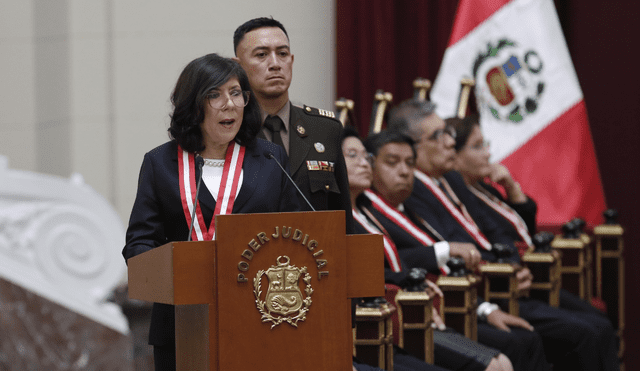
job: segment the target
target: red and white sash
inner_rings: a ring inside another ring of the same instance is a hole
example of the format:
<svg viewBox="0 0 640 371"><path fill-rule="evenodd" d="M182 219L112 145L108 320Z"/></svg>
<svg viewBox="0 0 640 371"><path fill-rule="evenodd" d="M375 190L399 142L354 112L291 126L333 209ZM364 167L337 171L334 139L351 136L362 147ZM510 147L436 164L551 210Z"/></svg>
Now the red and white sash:
<svg viewBox="0 0 640 371"><path fill-rule="evenodd" d="M414 238L426 246L431 246L436 242L427 234L419 228L405 215L389 204L372 190L369 189L364 191L365 196L371 201L373 207L394 223L400 227ZM447 275L449 273L449 269L446 265L440 268L440 270L443 274Z"/></svg>
<svg viewBox="0 0 640 371"><path fill-rule="evenodd" d="M474 221L468 214L464 215L439 187L438 187L433 179L427 175L417 170L414 173L415 177L423 183L445 207L447 210L479 245L486 250L491 250L491 244L482 233ZM451 189L445 179L442 179L443 185L448 188L450 194L455 198L455 194ZM460 202L461 207L465 207Z"/></svg>
<svg viewBox="0 0 640 371"><path fill-rule="evenodd" d="M405 215L389 204L373 191L368 189L363 192L371 201L374 208L381 213L416 239L426 246L434 245L435 241L432 238L419 228Z"/></svg>
<svg viewBox="0 0 640 371"><path fill-rule="evenodd" d="M233 142L229 144L225 157L225 162L220 186L216 202L216 207L208 231L205 223L199 203L194 206L194 201L196 193L195 160L195 154L186 152L178 145L178 156L181 200L187 223L187 225L191 225L191 217L194 207L196 208L195 217L197 222L193 223L192 240L195 241L214 240L215 236L215 215L231 214L237 191L245 153L245 147Z"/></svg>
<svg viewBox="0 0 640 371"><path fill-rule="evenodd" d="M374 227L359 210L353 208L352 210L353 218L371 234L382 234L384 243L385 255L389 264L391 268L394 272L399 272L402 270L399 256L395 245L393 241L385 234L381 231Z"/></svg>
<svg viewBox="0 0 640 371"><path fill-rule="evenodd" d="M522 240L529 246L533 246L526 224L519 214L507 204L484 189L481 185L478 184L473 186L468 186L469 190L476 196L494 210L504 217L516 229Z"/></svg>

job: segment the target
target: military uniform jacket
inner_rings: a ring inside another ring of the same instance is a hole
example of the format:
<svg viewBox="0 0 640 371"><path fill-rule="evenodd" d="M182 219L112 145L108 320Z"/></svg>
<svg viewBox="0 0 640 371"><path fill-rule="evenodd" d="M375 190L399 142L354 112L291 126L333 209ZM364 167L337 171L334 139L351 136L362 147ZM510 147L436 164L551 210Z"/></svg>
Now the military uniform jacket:
<svg viewBox="0 0 640 371"><path fill-rule="evenodd" d="M346 216L346 234L353 234L353 221L350 202L348 178L344 158L342 153L341 140L342 125L338 120L322 115L318 109L309 107L300 108L291 104L289 130L289 156L292 178L316 210L345 210ZM299 196L299 203L303 210L310 210L303 198Z"/></svg>

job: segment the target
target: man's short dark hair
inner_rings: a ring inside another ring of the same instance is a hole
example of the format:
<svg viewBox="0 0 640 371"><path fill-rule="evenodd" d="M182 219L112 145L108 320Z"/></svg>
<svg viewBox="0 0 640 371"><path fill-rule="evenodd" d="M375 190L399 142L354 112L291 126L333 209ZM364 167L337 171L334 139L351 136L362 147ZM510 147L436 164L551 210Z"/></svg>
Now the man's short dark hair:
<svg viewBox="0 0 640 371"><path fill-rule="evenodd" d="M171 97L171 101L174 107L171 117L170 126L168 130L170 138L176 141L185 151L193 153L205 150L202 132L200 125L204 121L205 111L208 100L206 96L213 90L223 85L233 77L237 78L243 91L251 91L247 75L236 61L212 53L193 60L186 66L179 77ZM251 92L249 103L244 107L243 120L241 126L235 138L235 142L248 147L253 144L261 125L261 120L259 108L257 101Z"/></svg>
<svg viewBox="0 0 640 371"><path fill-rule="evenodd" d="M270 27L277 27L281 29L289 39L287 32L283 25L278 21L272 18L264 17L259 17L248 21L241 25L235 30L233 38L234 46L234 52L237 57L237 47L244 37L246 33L254 30L259 28Z"/></svg>
<svg viewBox="0 0 640 371"><path fill-rule="evenodd" d="M436 106L434 102L423 100L410 99L402 102L393 108L389 113L387 121L387 129L389 130L398 131L416 140L423 134L415 128L415 124L434 113Z"/></svg>
<svg viewBox="0 0 640 371"><path fill-rule="evenodd" d="M415 148L415 141L410 137L398 131L388 129L372 135L365 140L364 145L367 151L371 153L375 156L377 156L381 148L385 145L391 143L397 143L401 144L404 143L408 144L411 148L415 159L417 155Z"/></svg>

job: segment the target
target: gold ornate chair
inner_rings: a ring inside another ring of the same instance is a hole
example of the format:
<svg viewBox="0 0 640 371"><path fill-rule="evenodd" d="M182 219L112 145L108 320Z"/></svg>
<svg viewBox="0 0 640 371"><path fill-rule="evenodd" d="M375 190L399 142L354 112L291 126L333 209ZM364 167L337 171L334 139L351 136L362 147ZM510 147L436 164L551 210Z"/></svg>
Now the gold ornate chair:
<svg viewBox="0 0 640 371"><path fill-rule="evenodd" d="M520 295L517 288L517 281L516 274L519 269L507 260L511 253L508 246L500 244L494 244L492 249L498 258L496 262L488 263L480 266L479 270L482 276L483 284L483 292L485 301L492 301L504 299L507 301L507 306L506 311L515 316L519 316L519 306L518 299Z"/></svg>
<svg viewBox="0 0 640 371"><path fill-rule="evenodd" d="M589 260L589 246L587 242L575 221L566 222L562 227L563 235L556 235L554 239L551 243L551 247L561 252L561 262L560 271L562 288L577 295L583 299L589 301L588 294L588 272L590 271Z"/></svg>
<svg viewBox="0 0 640 371"><path fill-rule="evenodd" d="M475 341L477 340L477 289L480 282L480 278L465 271L464 260L459 258L451 258L448 264L452 272L447 276L439 276L437 282L445 297L440 303L440 313L447 326L454 329L468 338Z"/></svg>
<svg viewBox="0 0 640 371"><path fill-rule="evenodd" d="M530 291L530 296L543 301L548 302L550 306L558 307L561 282L560 269L560 255L557 251L552 249L550 244L554 237L553 233L547 232L541 232L533 236L534 249L526 251L521 258L522 262L529 268L534 278Z"/></svg>
<svg viewBox="0 0 640 371"><path fill-rule="evenodd" d="M619 357L623 359L625 348L624 338L625 320L625 292L624 243L623 239L624 229L618 222L618 214L616 210L610 209L603 213L605 220L604 224L599 225L594 228L594 236L596 249L595 258L596 270L596 287L595 294L605 302L607 307L607 313L613 324L618 326L618 336L620 340L619 347ZM608 290L604 290L605 286Z"/></svg>
<svg viewBox="0 0 640 371"><path fill-rule="evenodd" d="M353 330L354 338L354 355L361 361L372 366L378 367L389 371L393 371L393 346L394 342L393 331L393 322L392 317L396 312L396 308L394 304L389 303L383 298L368 298L356 307L356 325Z"/></svg>

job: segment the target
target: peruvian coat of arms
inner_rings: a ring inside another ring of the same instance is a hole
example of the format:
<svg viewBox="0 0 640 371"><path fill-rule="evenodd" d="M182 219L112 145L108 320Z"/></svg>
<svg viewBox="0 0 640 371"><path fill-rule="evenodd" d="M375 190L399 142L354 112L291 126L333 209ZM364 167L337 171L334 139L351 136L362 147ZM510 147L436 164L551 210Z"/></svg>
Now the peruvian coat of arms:
<svg viewBox="0 0 640 371"><path fill-rule="evenodd" d="M535 50L526 50L519 46L515 41L504 38L494 43L488 42L485 51L478 54L474 61L472 73L476 81L476 97L481 116L485 114L493 116L496 120L518 124L522 122L527 116L536 112L545 89L545 84L543 80L543 61Z"/></svg>
<svg viewBox="0 0 640 371"><path fill-rule="evenodd" d="M289 264L290 260L288 256L279 256L276 260L277 266L272 266L266 271L262 270L258 271L254 280L254 292L256 305L262 316L262 322L273 322L271 329L284 321L297 328L297 321L304 321L306 318L306 314L312 302L311 297L313 290L310 284L311 276L307 271L306 267L298 268ZM269 283L268 288L263 301L261 298L262 292L261 287L262 277L267 276ZM306 286L304 290L306 296L304 298L299 286L299 281L301 277Z"/></svg>

